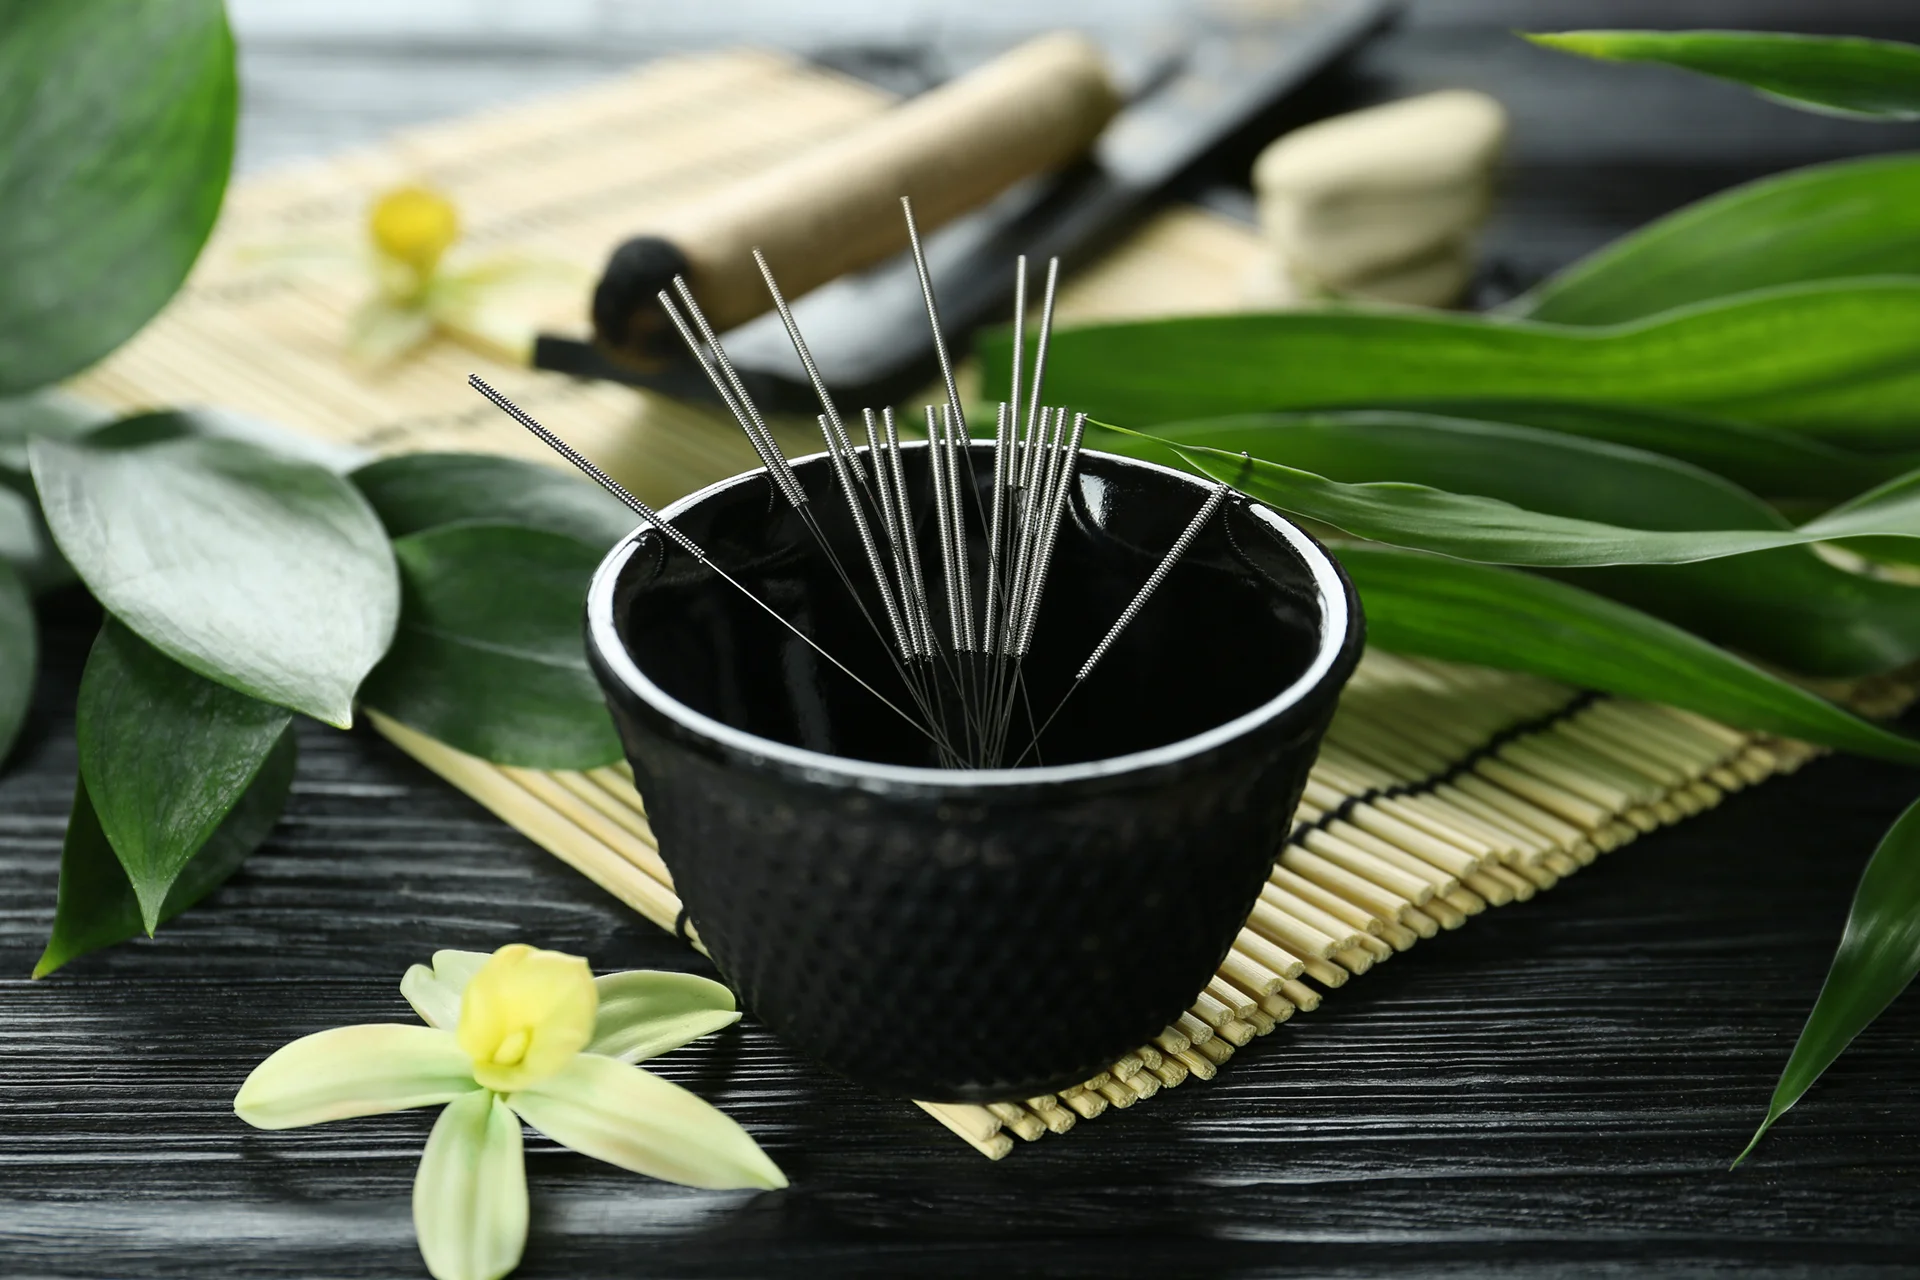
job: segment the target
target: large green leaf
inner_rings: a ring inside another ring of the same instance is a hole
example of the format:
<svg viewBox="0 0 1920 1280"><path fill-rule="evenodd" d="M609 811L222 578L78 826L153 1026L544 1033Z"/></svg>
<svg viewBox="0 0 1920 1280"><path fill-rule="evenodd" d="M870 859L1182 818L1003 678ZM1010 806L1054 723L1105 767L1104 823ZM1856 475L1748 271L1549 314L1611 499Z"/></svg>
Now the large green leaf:
<svg viewBox="0 0 1920 1280"><path fill-rule="evenodd" d="M1920 273L1920 157L1894 154L1803 168L1752 182L1688 206L1622 238L1573 264L1499 310L1504 314L1567 324L1608 324L1645 317L1670 308L1775 285L1834 278Z"/></svg>
<svg viewBox="0 0 1920 1280"><path fill-rule="evenodd" d="M504 525L454 524L403 537L393 544L405 584L401 623L391 652L368 679L361 695L366 705L469 754L504 764L547 769L586 769L619 760L620 744L586 659L582 626L586 589L603 550L557 533Z"/></svg>
<svg viewBox="0 0 1920 1280"><path fill-rule="evenodd" d="M83 780L77 782L74 804L64 842L54 927L32 976L44 977L77 956L139 936L145 929L140 903L100 824ZM163 923L199 901L229 877L270 832L283 808L295 769L296 751L294 729L287 727L241 799L175 879L158 918Z"/></svg>
<svg viewBox="0 0 1920 1280"><path fill-rule="evenodd" d="M156 927L175 881L251 785L292 718L285 709L236 692L187 670L109 617L91 650L78 693L77 728L80 766L97 818L131 883L149 932Z"/></svg>
<svg viewBox="0 0 1920 1280"><path fill-rule="evenodd" d="M1385 410L1537 428L1646 450L1700 467L1768 499L1828 503L1849 497L1920 464L1920 454L1868 454L1844 449L1788 431L1641 407L1566 400L1452 399L1412 402L1350 411L1330 410L1311 413L1313 419L1337 425L1348 412L1371 414Z"/></svg>
<svg viewBox="0 0 1920 1280"><path fill-rule="evenodd" d="M1822 514L1804 527L1878 559L1910 564L1920 564L1920 544L1910 545L1907 538L1887 538L1876 536L1876 530L1890 518L1910 518L1920 510L1920 468L1895 477Z"/></svg>
<svg viewBox="0 0 1920 1280"><path fill-rule="evenodd" d="M1534 511L1503 500L1396 480L1348 484L1258 457L1182 441L1173 447L1199 471L1280 509L1367 539L1483 563L1559 568L1603 566L1684 564L1830 540L1832 534L1791 528L1755 499L1747 511L1730 513L1746 527L1701 528L1690 512L1654 502L1642 504L1649 529ZM1874 508L1875 519L1856 512L1848 527L1853 537L1920 537L1920 501ZM1725 489L1731 507L1733 487L1698 472L1701 490ZM1658 476L1662 467L1642 465L1629 469ZM1489 488L1487 481L1463 473L1462 480ZM1519 432L1509 428L1508 445ZM1592 478L1606 478L1597 466Z"/></svg>
<svg viewBox="0 0 1920 1280"><path fill-rule="evenodd" d="M7 142L0 150L0 190L8 194L6 217L0 224L0 394L31 390L78 371L115 348L157 312L182 282L215 221L232 159L237 101L234 49L220 0L147 0L131 5L104 0L5 0L0 10L0 114Z"/></svg>
<svg viewBox="0 0 1920 1280"><path fill-rule="evenodd" d="M1386 649L1530 672L1593 689L1686 708L1736 727L1780 734L1898 762L1920 765L1920 743L1880 728L1685 631L1629 607L1539 575L1384 548L1343 545L1336 552L1362 596L1370 642Z"/></svg>
<svg viewBox="0 0 1920 1280"><path fill-rule="evenodd" d="M566 535L593 546L610 547L635 529L637 519L619 502L596 485L552 467L500 455L469 453L416 453L384 459L355 470L350 477L378 512L390 536L398 538L449 524L478 523L518 525Z"/></svg>
<svg viewBox="0 0 1920 1280"><path fill-rule="evenodd" d="M0 764L4 762L23 724L31 703L38 667L38 634L31 602L19 577L6 563L0 561Z"/></svg>
<svg viewBox="0 0 1920 1280"><path fill-rule="evenodd" d="M1746 1158L1768 1130L1795 1103L1862 1030L1906 988L1920 969L1920 802L1905 811L1878 846L1860 879L1842 938L1821 991L1772 1096L1765 1118L1735 1164Z"/></svg>
<svg viewBox="0 0 1920 1280"><path fill-rule="evenodd" d="M1182 466L1177 446L1209 445L1235 456L1215 459L1211 472L1285 509L1401 545L1462 553L1433 539L1434 530L1411 520L1419 511L1399 508L1393 491L1317 487L1285 473L1241 466L1238 453L1310 469L1338 481L1357 482L1398 480L1467 492L1571 520L1648 529L1783 528L1779 515L1751 495L1697 468L1640 450L1521 427L1395 412L1357 410L1330 414L1245 415L1160 426L1152 438L1114 430L1097 431L1091 444ZM1809 675L1857 677L1920 660L1920 590L1846 571L1803 546L1689 564L1666 564L1569 571L1572 580L1714 639ZM1328 495L1378 522L1365 504L1384 500L1397 532L1345 522ZM1503 524L1480 525L1476 514L1457 504L1475 541L1512 524L1513 511L1496 512ZM1890 510L1881 515L1908 530L1920 528L1920 516ZM1920 540L1903 536L1878 543L1906 547L1920 558ZM1578 537L1578 525L1556 526L1562 537Z"/></svg>
<svg viewBox="0 0 1920 1280"><path fill-rule="evenodd" d="M1660 63L1747 85L1776 100L1805 110L1866 120L1893 121L1920 118L1920 45L1850 36L1833 37L1761 32L1706 30L1683 31L1585 30L1525 36L1534 43L1587 57L1611 61Z"/></svg>
<svg viewBox="0 0 1920 1280"><path fill-rule="evenodd" d="M346 727L356 688L390 643L398 607L398 581L388 541L373 510L347 480L319 466L233 439L189 435L112 447L141 422L116 424L83 443L36 437L29 450L43 510L60 549L103 605L143 638L180 663L235 690Z"/></svg>
<svg viewBox="0 0 1920 1280"><path fill-rule="evenodd" d="M1886 278L1778 287L1618 326L1580 328L1436 313L1327 310L1132 321L1065 329L1053 336L1047 364L1047 397L1101 419L1145 424L1249 412L1471 397L1581 399L1677 410L1793 429L1833 441L1886 450L1920 443L1920 279ZM984 393L991 399L1006 395L1008 336L1002 330L982 342Z"/></svg>

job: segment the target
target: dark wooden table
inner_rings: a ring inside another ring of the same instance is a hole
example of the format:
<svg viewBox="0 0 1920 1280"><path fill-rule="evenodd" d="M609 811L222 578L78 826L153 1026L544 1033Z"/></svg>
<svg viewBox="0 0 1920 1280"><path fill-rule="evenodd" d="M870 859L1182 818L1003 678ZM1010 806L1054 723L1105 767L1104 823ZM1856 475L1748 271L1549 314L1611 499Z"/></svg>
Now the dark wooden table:
<svg viewBox="0 0 1920 1280"><path fill-rule="evenodd" d="M1882 829L1920 789L1915 772L1831 759L1608 857L1556 891L1417 948L1239 1055L1221 1076L988 1163L915 1110L820 1075L751 1022L661 1060L660 1068L746 1123L793 1178L791 1190L756 1197L671 1188L530 1140L534 1225L522 1276L1273 1275L1742 1274L1841 1277L1910 1274L1920 1265L1920 998L1895 1005L1740 1171L1726 1169L1754 1123L1819 984L1859 868ZM0 780L0 1273L11 1277L418 1276L408 1192L431 1115L417 1112L268 1135L234 1120L229 1101L250 1066L283 1041L334 1024L408 1017L395 985L405 965L442 946L488 949L517 938L587 955L600 967L700 968L699 960L368 733L305 728L299 781L277 833L228 886L149 941L93 956L38 984L25 979L48 928L75 759L71 706L96 615L71 598L49 610L46 671L31 728ZM1334 106L1454 83L1491 89L1516 111L1514 166L1490 246L1498 278L1525 280L1660 211L1743 178L1824 157L1916 145L1920 134L1796 115L1729 89L1649 69L1587 66L1520 46L1512 26L1739 25L1920 37L1917 6L1872 0L1433 1L1320 94ZM575 82L668 47L740 39L739 18L683 4L447 8L298 6L258 3L237 12L247 54L247 165L370 138L395 124ZM1010 36L957 0L868 13L842 0L753 33L795 45ZM1154 7L1055 2L1022 6L1020 22L1125 9L1131 21Z"/></svg>

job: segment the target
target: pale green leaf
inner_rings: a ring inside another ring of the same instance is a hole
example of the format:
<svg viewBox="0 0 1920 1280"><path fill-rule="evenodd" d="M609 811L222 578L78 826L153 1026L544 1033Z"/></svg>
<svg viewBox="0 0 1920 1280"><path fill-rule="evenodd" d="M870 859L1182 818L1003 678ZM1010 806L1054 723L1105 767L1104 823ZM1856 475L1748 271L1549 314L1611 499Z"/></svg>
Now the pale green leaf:
<svg viewBox="0 0 1920 1280"><path fill-rule="evenodd" d="M1646 317L1671 308L1776 285L1848 277L1920 273L1920 155L1892 155L1840 161L1766 177L1694 203L1629 234L1569 266L1498 310L1503 314L1565 324L1609 324Z"/></svg>
<svg viewBox="0 0 1920 1280"><path fill-rule="evenodd" d="M5 562L0 562L0 764L4 762L21 729L31 705L38 669L38 630L32 604L18 575Z"/></svg>
<svg viewBox="0 0 1920 1280"><path fill-rule="evenodd" d="M1920 468L1893 478L1808 522L1804 528L1831 540L1846 540L1853 549L1876 558L1911 564L1920 562L1920 544L1907 539L1876 536L1887 524L1897 522L1909 527L1920 525Z"/></svg>
<svg viewBox="0 0 1920 1280"><path fill-rule="evenodd" d="M1920 802L1908 808L1880 842L1859 882L1842 938L1821 991L1774 1092L1764 1120L1735 1164L1751 1152L1768 1130L1795 1103L1864 1028L1901 994L1920 970Z"/></svg>
<svg viewBox="0 0 1920 1280"><path fill-rule="evenodd" d="M625 971L595 978L599 1001L593 1038L584 1051L632 1063L663 1054L740 1020L732 992L724 985L696 975L657 971Z"/></svg>
<svg viewBox="0 0 1920 1280"><path fill-rule="evenodd" d="M141 637L186 667L238 691L343 727L350 724L353 692L389 644L398 610L398 582L390 547L376 516L350 483L323 468L232 439L185 436L125 447L36 438L29 452L44 512L61 550L101 603Z"/></svg>
<svg viewBox="0 0 1920 1280"><path fill-rule="evenodd" d="M1384 649L1529 672L1580 686L1685 708L1735 727L1773 733L1902 763L1920 764L1920 742L1892 733L1663 621L1563 583L1523 572L1385 548L1343 545L1336 552L1362 598L1370 642Z"/></svg>
<svg viewBox="0 0 1920 1280"><path fill-rule="evenodd" d="M49 939L32 975L44 977L80 955L127 940L145 932L145 922L131 883L101 828L83 780L78 782L63 845L55 920ZM175 878L158 917L161 924L201 900L227 879L268 835L282 811L295 770L297 755L294 729L287 727L241 799Z"/></svg>
<svg viewBox="0 0 1920 1280"><path fill-rule="evenodd" d="M1047 397L1103 420L1146 424L1251 412L1466 398L1581 398L1789 428L1826 440L1886 451L1920 444L1920 361L1920 279L1886 278L1784 286L1672 311L1636 323L1582 328L1440 313L1322 310L1129 321L1062 329L1051 340L1047 368ZM1005 396L1009 340L1002 330L982 339L983 394L994 400Z"/></svg>
<svg viewBox="0 0 1920 1280"><path fill-rule="evenodd" d="M235 1112L241 1119L260 1129L283 1129L446 1102L478 1089L470 1060L450 1032L409 1024L362 1024L318 1032L284 1046L252 1070L235 1099Z"/></svg>
<svg viewBox="0 0 1920 1280"><path fill-rule="evenodd" d="M786 1178L741 1126L698 1097L642 1068L593 1054L582 1054L556 1075L508 1097L508 1104L528 1123L553 1140L596 1159L671 1182L712 1189L785 1187Z"/></svg>
<svg viewBox="0 0 1920 1280"><path fill-rule="evenodd" d="M220 0L147 0L131 5L105 0L18 1L7 6L0 48L0 114L8 143L0 151L0 189L9 195L0 227L0 394L31 390L79 371L123 342L164 304L184 279L216 218L232 159L237 100L234 48Z"/></svg>
<svg viewBox="0 0 1920 1280"><path fill-rule="evenodd" d="M82 676L77 705L79 768L101 825L131 883L149 933L157 926L175 881L251 785L292 718L287 711L208 680L179 665L110 618L103 624Z"/></svg>
<svg viewBox="0 0 1920 1280"><path fill-rule="evenodd" d="M394 545L405 587L400 627L391 651L368 679L362 697L367 706L459 750L498 763L541 769L585 769L613 763L623 754L600 688L587 663L582 623L587 585L605 550L559 534L507 525L451 524L402 537Z"/></svg>
<svg viewBox="0 0 1920 1280"><path fill-rule="evenodd" d="M418 1245L429 1272L438 1280L499 1280L518 1266L525 1244L529 1218L521 1122L499 1097L485 1090L454 1099L437 1119L420 1162L413 1189L413 1214Z"/></svg>
<svg viewBox="0 0 1920 1280"><path fill-rule="evenodd" d="M1524 36L1537 44L1594 59L1665 64L1746 85L1773 99L1806 110L1864 120L1895 121L1920 118L1920 45L1852 36L1823 36L1730 30L1585 30Z"/></svg>

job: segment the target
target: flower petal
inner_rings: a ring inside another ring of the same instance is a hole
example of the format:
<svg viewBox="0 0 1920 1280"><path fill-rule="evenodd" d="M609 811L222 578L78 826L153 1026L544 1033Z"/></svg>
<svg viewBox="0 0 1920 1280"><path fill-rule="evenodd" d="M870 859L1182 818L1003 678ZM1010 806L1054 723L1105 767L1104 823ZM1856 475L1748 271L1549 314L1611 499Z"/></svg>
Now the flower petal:
<svg viewBox="0 0 1920 1280"><path fill-rule="evenodd" d="M628 971L595 978L599 1001L593 1037L584 1051L632 1063L662 1054L738 1021L740 1016L730 989L719 983L692 974L652 971Z"/></svg>
<svg viewBox="0 0 1920 1280"><path fill-rule="evenodd" d="M422 1157L414 1185L413 1210L418 1246L429 1270L437 1280L498 1280L518 1266L527 1236L529 1212L520 1121L495 1094L479 1090L450 1102L437 1120Z"/></svg>
<svg viewBox="0 0 1920 1280"><path fill-rule="evenodd" d="M435 951L431 960L436 975L459 991L463 991L468 982L487 962L494 953L448 949Z"/></svg>
<svg viewBox="0 0 1920 1280"><path fill-rule="evenodd" d="M287 1044L256 1067L235 1096L235 1114L258 1129L282 1129L445 1102L477 1089L470 1060L449 1032L407 1024L363 1024L321 1032Z"/></svg>
<svg viewBox="0 0 1920 1280"><path fill-rule="evenodd" d="M428 1026L448 1030L456 1029L463 991L473 975L489 958L487 953L452 950L434 952L432 967L415 964L409 968L400 985L401 992Z"/></svg>
<svg viewBox="0 0 1920 1280"><path fill-rule="evenodd" d="M456 1028L460 1006L460 993L437 977L432 969L424 965L414 964L408 968L400 983L400 992L428 1027L449 1031Z"/></svg>
<svg viewBox="0 0 1920 1280"><path fill-rule="evenodd" d="M739 1125L697 1096L640 1068L595 1055L582 1054L556 1075L507 1097L508 1105L543 1134L579 1152L634 1171L681 1184L712 1189L785 1187L786 1177Z"/></svg>

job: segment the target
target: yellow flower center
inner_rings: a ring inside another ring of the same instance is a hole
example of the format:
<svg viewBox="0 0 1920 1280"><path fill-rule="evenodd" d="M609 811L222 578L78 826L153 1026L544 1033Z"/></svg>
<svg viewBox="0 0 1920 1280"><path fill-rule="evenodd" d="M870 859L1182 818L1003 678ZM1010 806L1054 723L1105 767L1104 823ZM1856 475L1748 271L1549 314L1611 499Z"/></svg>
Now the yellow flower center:
<svg viewBox="0 0 1920 1280"><path fill-rule="evenodd" d="M559 1071L591 1041L597 1012L597 991L585 959L513 943L500 949L476 972L464 991L456 1038L473 1062L476 1081L488 1088L502 1093L524 1088Z"/></svg>
<svg viewBox="0 0 1920 1280"><path fill-rule="evenodd" d="M403 186L388 191L375 202L369 215L369 230L377 251L384 257L408 266L421 281L431 275L445 251L456 241L460 233L458 213L451 201L436 191L421 186Z"/></svg>

